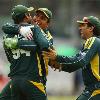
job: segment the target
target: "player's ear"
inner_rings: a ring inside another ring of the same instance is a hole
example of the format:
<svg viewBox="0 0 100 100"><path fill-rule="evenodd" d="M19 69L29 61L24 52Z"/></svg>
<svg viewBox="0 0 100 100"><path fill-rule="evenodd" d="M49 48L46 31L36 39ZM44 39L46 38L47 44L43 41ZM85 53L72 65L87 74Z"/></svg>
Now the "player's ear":
<svg viewBox="0 0 100 100"><path fill-rule="evenodd" d="M89 28L91 32L92 31L94 30L94 26L92 26Z"/></svg>
<svg viewBox="0 0 100 100"><path fill-rule="evenodd" d="M28 16L29 15L25 14L25 17L28 18Z"/></svg>
<svg viewBox="0 0 100 100"><path fill-rule="evenodd" d="M30 13L26 13L25 16L27 19L30 17Z"/></svg>

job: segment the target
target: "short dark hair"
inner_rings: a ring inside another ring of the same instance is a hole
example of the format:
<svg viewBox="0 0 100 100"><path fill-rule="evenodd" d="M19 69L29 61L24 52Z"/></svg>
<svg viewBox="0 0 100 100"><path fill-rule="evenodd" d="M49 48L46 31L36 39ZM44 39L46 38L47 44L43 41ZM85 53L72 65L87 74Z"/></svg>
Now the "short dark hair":
<svg viewBox="0 0 100 100"><path fill-rule="evenodd" d="M24 14L20 16L19 15L17 16L12 16L12 18L15 24L20 24L18 23L22 22L25 17L25 14Z"/></svg>
<svg viewBox="0 0 100 100"><path fill-rule="evenodd" d="M26 6L22 5L16 5L18 6L14 6L13 10L12 8L12 14L11 12L12 18L16 24L18 24L23 21L24 17L25 19L25 14L26 14L34 10L34 8L32 7L27 8Z"/></svg>
<svg viewBox="0 0 100 100"><path fill-rule="evenodd" d="M93 26L93 28L94 26L93 33L95 36L99 36L100 34L100 30L93 25L91 23L87 23L88 27L92 27Z"/></svg>

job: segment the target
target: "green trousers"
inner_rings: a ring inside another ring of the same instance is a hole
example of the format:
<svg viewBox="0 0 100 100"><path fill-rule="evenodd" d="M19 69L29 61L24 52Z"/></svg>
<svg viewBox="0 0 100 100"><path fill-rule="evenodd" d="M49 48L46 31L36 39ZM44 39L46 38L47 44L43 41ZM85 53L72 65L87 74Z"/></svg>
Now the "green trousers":
<svg viewBox="0 0 100 100"><path fill-rule="evenodd" d="M0 100L11 100L11 91L10 84L11 86L11 81L8 82L8 83L3 89L0 94Z"/></svg>
<svg viewBox="0 0 100 100"><path fill-rule="evenodd" d="M12 99L10 100L47 100L46 94L44 93L40 90L38 89L40 88L38 88L33 84L30 82L30 80L22 78L18 78L16 79L12 79L11 86L11 97ZM23 99L24 98L26 99Z"/></svg>

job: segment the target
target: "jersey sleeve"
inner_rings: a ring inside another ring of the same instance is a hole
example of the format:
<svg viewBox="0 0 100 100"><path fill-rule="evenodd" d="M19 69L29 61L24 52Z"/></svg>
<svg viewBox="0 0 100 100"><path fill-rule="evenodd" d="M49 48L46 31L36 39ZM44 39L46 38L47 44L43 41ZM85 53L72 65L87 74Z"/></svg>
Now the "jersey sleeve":
<svg viewBox="0 0 100 100"><path fill-rule="evenodd" d="M57 61L62 64L62 69L63 71L72 72L78 69L86 66L96 54L98 50L98 47L100 43L100 40L95 37L91 37L93 38L89 38L85 43L84 47L83 48L77 55L73 57L63 56L57 56Z"/></svg>
<svg viewBox="0 0 100 100"><path fill-rule="evenodd" d="M48 39L45 33L40 27L36 25L33 29L32 27L31 29L34 35L32 36L34 36L34 40L40 48L42 50L49 50L47 49L53 46L51 45L53 45L51 40Z"/></svg>
<svg viewBox="0 0 100 100"><path fill-rule="evenodd" d="M53 44L52 44L52 41L47 38L46 35L44 32L39 26L35 25L35 27L31 27L31 25L28 26L29 27L30 26L31 29L33 33L34 36L33 36L33 40L35 41L36 45L38 45L39 48L40 48L40 50L48 50L48 48L52 47ZM18 34L19 33L19 28L21 27L18 25L15 24L16 25L6 24L2 27L2 29L4 31L5 34ZM30 48L31 46L28 46L27 48L29 47ZM22 47L22 46L19 46L19 47ZM19 42L19 44L21 43ZM27 26L26 26L27 27ZM25 42L25 41L24 41ZM28 43L28 42L27 42ZM28 44L29 45L29 44ZM25 46L25 45L24 45Z"/></svg>
<svg viewBox="0 0 100 100"><path fill-rule="evenodd" d="M3 32L6 34L18 34L19 32L19 27L21 27L17 24L13 24L13 25L9 23L7 23L3 25L2 28Z"/></svg>
<svg viewBox="0 0 100 100"><path fill-rule="evenodd" d="M3 47L7 58L10 63L11 63L13 58L12 55L11 49L6 48L5 44L4 43L3 41ZM10 34L5 37L12 37L12 35Z"/></svg>
<svg viewBox="0 0 100 100"><path fill-rule="evenodd" d="M3 25L2 29L5 34L7 34L7 38L13 38L17 33L18 35L19 31L20 26L16 24L13 24L13 25L9 23L8 23L4 25ZM17 48L25 50L29 50L30 51L31 50L36 51L37 46L35 42L33 41L35 40L25 40L19 39L17 44Z"/></svg>
<svg viewBox="0 0 100 100"><path fill-rule="evenodd" d="M32 40L18 40L17 47L20 49L31 51L29 50L33 51L36 51L37 50L37 46L35 42Z"/></svg>

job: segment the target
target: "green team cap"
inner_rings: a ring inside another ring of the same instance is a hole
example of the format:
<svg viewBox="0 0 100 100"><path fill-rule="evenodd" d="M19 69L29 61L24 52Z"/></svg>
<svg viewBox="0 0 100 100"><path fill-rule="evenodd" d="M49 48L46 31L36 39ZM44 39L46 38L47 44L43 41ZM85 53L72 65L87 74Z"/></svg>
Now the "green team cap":
<svg viewBox="0 0 100 100"><path fill-rule="evenodd" d="M82 21L76 21L80 24L87 23L88 24L89 23L95 27L96 33L93 34L98 36L99 34L100 36L100 21L97 17L91 16L87 16L89 17L84 17Z"/></svg>
<svg viewBox="0 0 100 100"><path fill-rule="evenodd" d="M27 8L27 7L22 5L19 5L15 6L12 10L12 16L16 16L25 14L26 13L30 12L34 10L34 8L32 7Z"/></svg>
<svg viewBox="0 0 100 100"><path fill-rule="evenodd" d="M44 13L47 18L50 19L52 18L52 12L46 8L40 8L36 10L36 12L40 11Z"/></svg>
<svg viewBox="0 0 100 100"><path fill-rule="evenodd" d="M84 17L82 21L76 21L81 24L84 23L89 23L93 25L94 27L99 28L100 28L100 21L97 17L91 16L87 16L89 17Z"/></svg>

